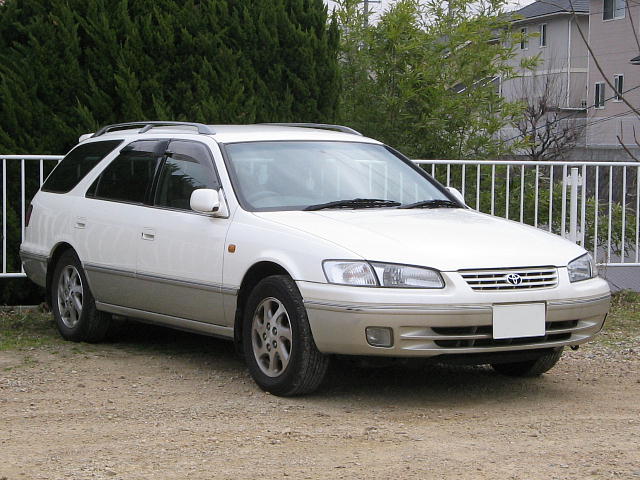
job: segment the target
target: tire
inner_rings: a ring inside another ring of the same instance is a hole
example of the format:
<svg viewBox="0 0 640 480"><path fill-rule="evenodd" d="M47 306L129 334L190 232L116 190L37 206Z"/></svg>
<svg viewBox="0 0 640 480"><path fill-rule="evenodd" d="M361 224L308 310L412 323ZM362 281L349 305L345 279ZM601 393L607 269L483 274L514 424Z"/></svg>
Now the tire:
<svg viewBox="0 0 640 480"><path fill-rule="evenodd" d="M563 353L563 348L558 348L533 360L523 361L524 362L501 363L493 364L491 365L494 370L499 373L507 376L518 377L534 377L539 376L545 373L555 366L560 359Z"/></svg>
<svg viewBox="0 0 640 480"><path fill-rule="evenodd" d="M105 338L109 328L111 319L110 315L97 310L94 298L89 288L87 279L81 264L75 252L69 250L61 255L56 264L52 279L50 297L52 310L59 331L64 339L77 342L83 341L93 343L100 342Z"/></svg>
<svg viewBox="0 0 640 480"><path fill-rule="evenodd" d="M250 374L261 389L279 396L291 396L311 393L317 389L325 376L329 362L329 357L319 352L314 342L307 315L301 296L293 280L284 274L265 278L255 286L248 299L244 309L242 338L246 361Z"/></svg>

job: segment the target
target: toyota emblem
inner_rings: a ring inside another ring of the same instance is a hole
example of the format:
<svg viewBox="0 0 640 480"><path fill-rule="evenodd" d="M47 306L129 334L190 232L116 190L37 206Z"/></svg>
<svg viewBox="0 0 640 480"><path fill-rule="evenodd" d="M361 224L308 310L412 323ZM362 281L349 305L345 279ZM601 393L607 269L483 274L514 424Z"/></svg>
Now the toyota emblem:
<svg viewBox="0 0 640 480"><path fill-rule="evenodd" d="M513 273L506 275L506 281L512 285L517 286L521 284L522 282L522 278L520 275Z"/></svg>

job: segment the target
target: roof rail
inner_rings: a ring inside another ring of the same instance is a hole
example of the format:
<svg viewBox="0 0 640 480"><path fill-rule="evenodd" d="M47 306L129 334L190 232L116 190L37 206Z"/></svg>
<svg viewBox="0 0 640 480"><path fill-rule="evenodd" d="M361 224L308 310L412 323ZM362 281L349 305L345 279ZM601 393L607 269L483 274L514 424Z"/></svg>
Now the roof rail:
<svg viewBox="0 0 640 480"><path fill-rule="evenodd" d="M102 128L95 133L92 138L100 136L111 131L116 130L138 127L142 127L138 133L144 133L155 127L166 126L189 126L197 129L199 134L209 135L213 135L215 132L206 125L200 123L167 121L148 121L144 122L132 122L109 125Z"/></svg>
<svg viewBox="0 0 640 480"><path fill-rule="evenodd" d="M341 132L363 136L360 132L356 131L356 130L346 126L330 124L314 123L262 123L262 125L287 126L293 127L314 128L339 131Z"/></svg>

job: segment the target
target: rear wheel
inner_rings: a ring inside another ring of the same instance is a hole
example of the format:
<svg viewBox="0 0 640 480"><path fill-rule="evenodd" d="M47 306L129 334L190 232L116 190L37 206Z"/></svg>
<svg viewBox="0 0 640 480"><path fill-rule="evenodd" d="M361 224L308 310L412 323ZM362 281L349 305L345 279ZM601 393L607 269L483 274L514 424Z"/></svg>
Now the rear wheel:
<svg viewBox="0 0 640 480"><path fill-rule="evenodd" d="M563 348L558 348L535 359L521 362L502 363L492 364L492 368L497 372L504 375L516 377L532 377L539 376L548 371L555 366L560 359L563 353Z"/></svg>
<svg viewBox="0 0 640 480"><path fill-rule="evenodd" d="M328 357L318 351L313 339L306 312L301 296L293 280L287 275L270 276L258 283L250 295L244 310L243 329L243 346L249 371L260 388L276 395L285 396L301 395L316 390L325 376L329 361Z"/></svg>
<svg viewBox="0 0 640 480"><path fill-rule="evenodd" d="M77 256L73 251L69 250L61 255L55 267L51 285L51 305L58 329L62 336L67 340L75 341L98 342L104 339L107 333L110 322L110 315L97 310L94 298L89 289L87 280L81 264Z"/></svg>

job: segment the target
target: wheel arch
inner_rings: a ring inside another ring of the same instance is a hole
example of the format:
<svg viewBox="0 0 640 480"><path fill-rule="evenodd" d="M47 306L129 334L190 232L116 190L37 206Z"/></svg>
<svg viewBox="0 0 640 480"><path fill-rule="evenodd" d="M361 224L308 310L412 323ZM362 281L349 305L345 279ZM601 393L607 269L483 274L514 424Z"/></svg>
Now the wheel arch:
<svg viewBox="0 0 640 480"><path fill-rule="evenodd" d="M289 271L278 263L271 261L260 261L251 266L244 275L238 292L234 323L234 342L236 350L239 355L243 356L242 339L242 321L247 300L254 287L263 279L275 275L286 275L293 278Z"/></svg>
<svg viewBox="0 0 640 480"><path fill-rule="evenodd" d="M58 260L65 252L70 250L77 254L76 250L74 249L72 245L64 241L63 241L56 244L53 248L50 255L47 263L46 280L46 299L48 304L51 296L51 287L52 279L56 265Z"/></svg>

